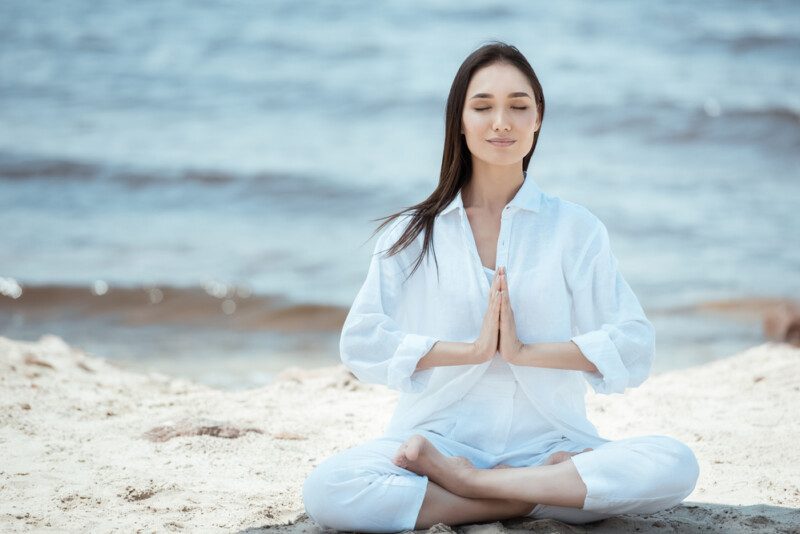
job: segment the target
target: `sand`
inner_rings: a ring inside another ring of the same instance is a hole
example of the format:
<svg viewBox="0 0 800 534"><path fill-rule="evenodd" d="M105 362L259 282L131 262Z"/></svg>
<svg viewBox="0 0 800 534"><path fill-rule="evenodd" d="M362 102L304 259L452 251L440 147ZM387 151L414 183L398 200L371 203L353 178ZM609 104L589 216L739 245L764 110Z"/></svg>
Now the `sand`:
<svg viewBox="0 0 800 534"><path fill-rule="evenodd" d="M0 338L0 531L249 532L313 532L319 530L302 511L301 484L313 467L333 453L380 435L392 412L397 393L380 386L361 384L341 366L309 370L287 369L274 384L258 389L230 393L154 373L142 374L69 346L56 336L45 336L33 343ZM580 528L553 521L516 520L459 527L434 526L430 531L493 532L800 532L800 349L772 341L710 364L652 376L645 384L623 396L588 395L590 417L604 436L614 439L643 434L667 434L691 445L702 466L697 488L680 507L648 516L620 516Z"/></svg>

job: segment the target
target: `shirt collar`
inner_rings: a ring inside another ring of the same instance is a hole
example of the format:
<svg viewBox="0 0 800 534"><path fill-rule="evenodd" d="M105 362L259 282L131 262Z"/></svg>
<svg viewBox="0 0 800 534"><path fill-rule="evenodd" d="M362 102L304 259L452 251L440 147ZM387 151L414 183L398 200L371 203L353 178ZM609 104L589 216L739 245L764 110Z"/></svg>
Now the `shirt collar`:
<svg viewBox="0 0 800 534"><path fill-rule="evenodd" d="M514 197L509 203L509 205L535 212L539 212L543 194L542 191L534 181L526 172L522 185ZM462 192L461 188L455 197L440 214L445 214L457 208L463 208Z"/></svg>

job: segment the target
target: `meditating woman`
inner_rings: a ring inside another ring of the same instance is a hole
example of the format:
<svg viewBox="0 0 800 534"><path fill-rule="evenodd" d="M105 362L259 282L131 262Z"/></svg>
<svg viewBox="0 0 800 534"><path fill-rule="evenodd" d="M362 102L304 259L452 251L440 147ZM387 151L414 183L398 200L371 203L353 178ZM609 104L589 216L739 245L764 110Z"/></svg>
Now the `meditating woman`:
<svg viewBox="0 0 800 534"><path fill-rule="evenodd" d="M529 63L514 46L492 42L471 53L458 70L447 101L444 151L438 187L425 201L385 218L367 274L342 328L340 347L342 361L361 381L386 385L400 392L398 404L384 435L333 455L316 466L303 485L306 513L323 527L368 532L388 532L425 528L440 522L453 525L526 516L584 523L624 513L645 514L676 506L694 490L700 469L691 448L669 436L653 435L614 440L603 439L586 415L584 400L587 384L601 394L622 393L646 380L655 356L654 330L632 290L618 270L605 225L585 207L543 192L527 171L544 119L545 103L541 85Z"/></svg>

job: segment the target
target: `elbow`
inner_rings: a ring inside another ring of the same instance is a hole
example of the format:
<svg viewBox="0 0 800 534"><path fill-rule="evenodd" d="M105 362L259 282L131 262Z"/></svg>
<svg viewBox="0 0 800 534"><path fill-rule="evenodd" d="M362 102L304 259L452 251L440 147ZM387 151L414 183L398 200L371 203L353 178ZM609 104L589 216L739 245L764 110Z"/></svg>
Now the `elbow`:
<svg viewBox="0 0 800 534"><path fill-rule="evenodd" d="M356 338L346 324L342 331L339 342L339 355L341 363L357 378L363 382L372 382L368 374L364 372L363 365L359 364L359 359L358 354L364 350L360 350Z"/></svg>
<svg viewBox="0 0 800 534"><path fill-rule="evenodd" d="M640 386L649 377L656 354L655 335L655 329L651 322L644 317L630 322L614 336L615 344L619 347L621 358L628 372L626 388L632 388Z"/></svg>
<svg viewBox="0 0 800 534"><path fill-rule="evenodd" d="M655 329L651 323L645 319L645 324L642 329L642 340L640 353L638 358L633 361L630 366L630 380L629 387L638 387L649 377L656 355Z"/></svg>
<svg viewBox="0 0 800 534"><path fill-rule="evenodd" d="M611 338L619 349L622 359L627 363L638 361L645 361L652 362L655 354L655 330L653 324L647 319L643 317L634 319L615 325L608 325L603 327L608 331Z"/></svg>
<svg viewBox="0 0 800 534"><path fill-rule="evenodd" d="M582 371L583 376L595 392L605 394L624 392L629 380L629 373L618 343L614 338L615 334L614 329L608 329L606 324L603 328L575 336L571 339L580 349L583 354L595 367L595 371Z"/></svg>
<svg viewBox="0 0 800 534"><path fill-rule="evenodd" d="M604 394L623 393L629 388L640 386L649 375L655 355L655 333L652 324L644 318L613 325L609 324L604 325L598 330L573 338L579 345L586 356L595 366L596 370L583 371L583 375L596 393Z"/></svg>
<svg viewBox="0 0 800 534"><path fill-rule="evenodd" d="M382 381L370 373L368 363L358 356L359 352L358 347L353 344L349 339L343 335L340 341L339 348L340 359L342 363L359 381L367 383L381 383Z"/></svg>
<svg viewBox="0 0 800 534"><path fill-rule="evenodd" d="M358 360L360 355L363 355L369 348L370 336L368 335L369 329L369 325L365 321L364 317L353 313L351 310L343 324L339 340L339 354L341 362L357 376Z"/></svg>

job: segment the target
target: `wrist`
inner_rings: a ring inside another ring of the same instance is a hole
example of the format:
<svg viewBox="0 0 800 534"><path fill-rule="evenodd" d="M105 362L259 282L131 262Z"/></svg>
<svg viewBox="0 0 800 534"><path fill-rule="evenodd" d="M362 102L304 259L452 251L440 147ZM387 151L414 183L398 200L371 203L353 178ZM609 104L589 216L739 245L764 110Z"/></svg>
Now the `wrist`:
<svg viewBox="0 0 800 534"><path fill-rule="evenodd" d="M523 360L524 360L523 355L528 347L529 346L517 339L514 345L514 349L511 363L522 364Z"/></svg>
<svg viewBox="0 0 800 534"><path fill-rule="evenodd" d="M470 362L473 364L478 364L482 363L487 360L486 349L479 344L478 340L470 344L469 355L468 357Z"/></svg>

